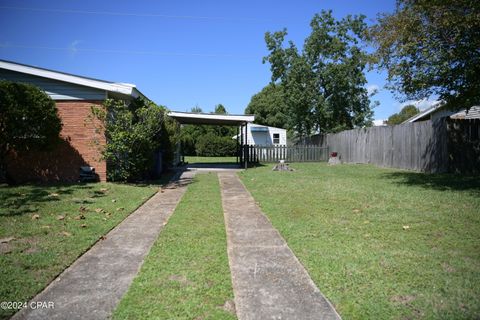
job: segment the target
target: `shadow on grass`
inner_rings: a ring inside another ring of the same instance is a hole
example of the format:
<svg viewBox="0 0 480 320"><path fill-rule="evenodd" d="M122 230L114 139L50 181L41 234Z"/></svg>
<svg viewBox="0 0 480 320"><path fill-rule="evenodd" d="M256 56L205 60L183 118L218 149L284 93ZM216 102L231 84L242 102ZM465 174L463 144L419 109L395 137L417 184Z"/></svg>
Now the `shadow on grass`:
<svg viewBox="0 0 480 320"><path fill-rule="evenodd" d="M394 183L412 186L419 186L424 188L442 191L454 190L455 191L470 191L475 194L480 194L480 176L468 176L452 174L430 174L414 172L392 172L390 173L385 173L383 176L394 181Z"/></svg>
<svg viewBox="0 0 480 320"><path fill-rule="evenodd" d="M28 185L12 187L0 185L0 216L16 216L36 212L37 208L36 205L43 203L60 201L59 196L72 194L75 190L82 189L92 189L93 185L73 183L67 184L56 183L49 185L42 184L34 185Z"/></svg>

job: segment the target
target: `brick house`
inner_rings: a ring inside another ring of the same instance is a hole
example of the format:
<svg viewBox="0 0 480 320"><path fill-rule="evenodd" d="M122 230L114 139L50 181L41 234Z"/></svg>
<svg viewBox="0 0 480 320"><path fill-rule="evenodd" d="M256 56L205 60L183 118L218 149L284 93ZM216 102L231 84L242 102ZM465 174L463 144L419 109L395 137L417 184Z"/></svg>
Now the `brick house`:
<svg viewBox="0 0 480 320"><path fill-rule="evenodd" d="M101 181L105 181L107 169L105 161L101 157L99 146L94 144L94 140L101 145L106 143L104 134L95 130L93 123L89 117L92 105L100 105L108 98L116 98L126 100L131 100L140 97L144 97L140 91L136 89L135 85L123 83L115 83L31 66L8 61L0 60L0 79L33 84L46 92L55 102L63 125L61 133L62 141L53 150L36 152L15 152L10 155L7 161L8 172L17 182L38 181L78 181L80 166L93 166Z"/></svg>

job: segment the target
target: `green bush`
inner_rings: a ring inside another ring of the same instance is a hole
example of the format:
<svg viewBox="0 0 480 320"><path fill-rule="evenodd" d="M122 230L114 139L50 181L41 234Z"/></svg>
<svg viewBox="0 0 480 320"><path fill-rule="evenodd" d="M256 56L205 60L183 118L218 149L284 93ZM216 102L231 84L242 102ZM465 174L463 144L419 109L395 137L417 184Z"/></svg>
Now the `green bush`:
<svg viewBox="0 0 480 320"><path fill-rule="evenodd" d="M20 150L43 149L52 147L58 141L62 125L57 113L57 109L55 103L44 91L30 84L18 83L7 81L0 81L0 181L5 180L7 171L6 164L7 154L12 150ZM15 177L10 177L13 181Z"/></svg>
<svg viewBox="0 0 480 320"><path fill-rule="evenodd" d="M196 144L196 152L198 156L235 156L237 149L237 141L228 136L224 136L222 137L210 132L200 137L199 138Z"/></svg>
<svg viewBox="0 0 480 320"><path fill-rule="evenodd" d="M105 101L104 108L92 107L92 112L95 117L100 120L104 127L107 143L102 152L103 156L107 162L107 178L111 181L134 181L147 177L153 166L155 152L162 151L165 163L173 159L173 138L175 130L173 121L166 115L167 111L165 107L158 106L151 102L140 99L129 102L109 99Z"/></svg>

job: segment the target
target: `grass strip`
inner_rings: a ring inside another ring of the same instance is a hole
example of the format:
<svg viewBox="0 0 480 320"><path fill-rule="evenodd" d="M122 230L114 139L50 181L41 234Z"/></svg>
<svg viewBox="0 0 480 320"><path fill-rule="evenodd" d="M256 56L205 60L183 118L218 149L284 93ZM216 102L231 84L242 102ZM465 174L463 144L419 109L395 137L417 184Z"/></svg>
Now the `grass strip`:
<svg viewBox="0 0 480 320"><path fill-rule="evenodd" d="M200 163L210 163L214 164L225 163L231 163L235 164L236 162L236 157L209 157L189 156L185 156L185 162L188 162L189 164Z"/></svg>
<svg viewBox="0 0 480 320"><path fill-rule="evenodd" d="M218 179L216 174L208 174L197 174L193 183L189 185L188 189L151 250L140 271L114 313L113 319L235 319L234 313L227 310L233 299L233 293L226 249L226 237Z"/></svg>
<svg viewBox="0 0 480 320"><path fill-rule="evenodd" d="M475 319L480 317L480 178L451 175L433 175L400 170L384 169L368 165L352 165L330 166L318 163L304 164L297 163L290 166L297 170L293 172L271 172L271 166L250 169L240 174L243 181L273 224L281 233L320 289L334 304L344 319Z"/></svg>

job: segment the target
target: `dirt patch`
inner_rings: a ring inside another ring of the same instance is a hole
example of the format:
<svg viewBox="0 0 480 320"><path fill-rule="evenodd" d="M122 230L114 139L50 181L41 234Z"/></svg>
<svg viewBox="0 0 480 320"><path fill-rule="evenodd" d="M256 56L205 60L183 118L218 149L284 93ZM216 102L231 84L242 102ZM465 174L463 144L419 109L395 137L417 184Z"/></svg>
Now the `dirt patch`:
<svg viewBox="0 0 480 320"><path fill-rule="evenodd" d="M18 247L21 251L23 253L30 254L35 253L40 251L39 245L40 241L38 238L34 237L28 237L26 238L18 239Z"/></svg>
<svg viewBox="0 0 480 320"><path fill-rule="evenodd" d="M183 275L172 275L168 278L170 281L174 281L179 283L183 286L188 286L193 285L193 283L187 279L187 277Z"/></svg>
<svg viewBox="0 0 480 320"><path fill-rule="evenodd" d="M394 295L390 300L395 303L405 305L409 305L410 303L411 302L415 300L415 297L411 295Z"/></svg>
<svg viewBox="0 0 480 320"><path fill-rule="evenodd" d="M236 314L236 310L234 301L232 300L227 300L223 306L221 308L225 311L234 315Z"/></svg>
<svg viewBox="0 0 480 320"><path fill-rule="evenodd" d="M456 271L455 268L454 268L447 263L445 261L443 264L442 262L442 267L445 272L451 273Z"/></svg>
<svg viewBox="0 0 480 320"><path fill-rule="evenodd" d="M0 254L7 254L13 251L14 245L13 245L10 243L0 243Z"/></svg>

